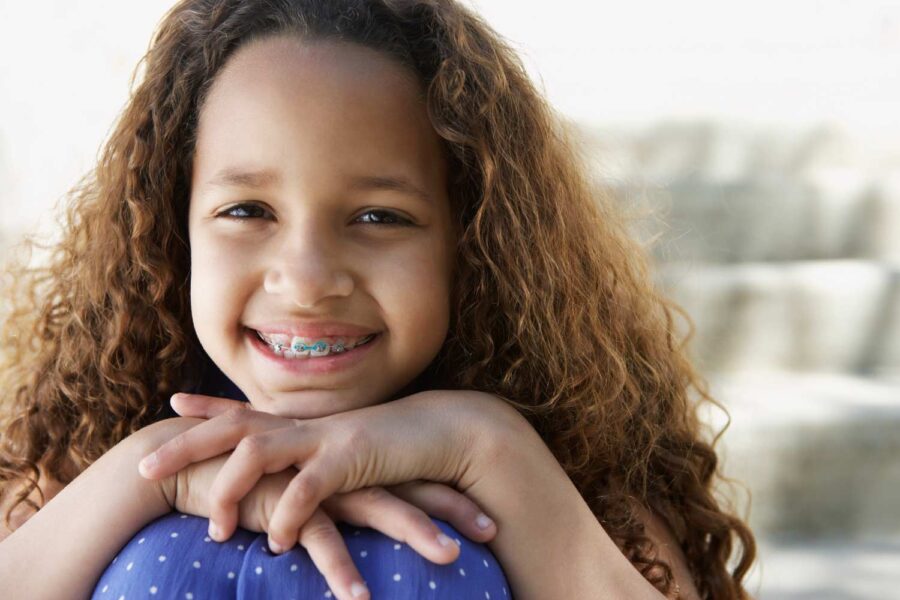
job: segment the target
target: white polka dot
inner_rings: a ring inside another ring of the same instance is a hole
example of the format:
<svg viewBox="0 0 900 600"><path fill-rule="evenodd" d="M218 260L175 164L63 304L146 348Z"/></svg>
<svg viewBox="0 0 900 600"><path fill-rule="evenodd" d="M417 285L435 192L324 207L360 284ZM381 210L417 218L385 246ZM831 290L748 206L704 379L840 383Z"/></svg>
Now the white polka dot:
<svg viewBox="0 0 900 600"><path fill-rule="evenodd" d="M461 576L465 576L466 574L464 569L460 567L459 572Z"/></svg>
<svg viewBox="0 0 900 600"><path fill-rule="evenodd" d="M355 536L360 534L361 533L360 530L355 530L354 533Z"/></svg>
<svg viewBox="0 0 900 600"><path fill-rule="evenodd" d="M211 538L209 536L205 536L207 537L204 537L204 542L211 542Z"/></svg>
<svg viewBox="0 0 900 600"><path fill-rule="evenodd" d="M114 557L114 558L112 562L115 563L117 560L118 556Z"/></svg>
<svg viewBox="0 0 900 600"><path fill-rule="evenodd" d="M158 589L156 586L151 586L149 589L150 594L154 595L157 593Z"/></svg>
<svg viewBox="0 0 900 600"><path fill-rule="evenodd" d="M109 586L105 584L101 591L103 593L105 593L108 589Z"/></svg>
<svg viewBox="0 0 900 600"><path fill-rule="evenodd" d="M263 570L261 566L257 566L255 569L255 573L258 575L260 575L263 571Z"/></svg>
<svg viewBox="0 0 900 600"><path fill-rule="evenodd" d="M366 557L368 553L366 552L368 551L364 550L360 552L360 556L364 558Z"/></svg>
<svg viewBox="0 0 900 600"><path fill-rule="evenodd" d="M180 518L182 519L186 519L187 517L187 515L181 515Z"/></svg>
<svg viewBox="0 0 900 600"><path fill-rule="evenodd" d="M234 579L235 575L235 573L233 572L228 572L227 576L229 580L230 579Z"/></svg>
<svg viewBox="0 0 900 600"><path fill-rule="evenodd" d="M292 564L290 568L291 573L292 572L296 572L298 569L298 565L294 564Z"/></svg>
<svg viewBox="0 0 900 600"><path fill-rule="evenodd" d="M185 596L186 600L193 600L193 596L194 597L192 593L189 592L185 594Z"/></svg>
<svg viewBox="0 0 900 600"><path fill-rule="evenodd" d="M401 547L402 546L398 543L393 545L394 549L395 550L399 550Z"/></svg>
<svg viewBox="0 0 900 600"><path fill-rule="evenodd" d="M142 537L138 542L138 544L140 544L144 543L145 539L145 538Z"/></svg>
<svg viewBox="0 0 900 600"><path fill-rule="evenodd" d="M503 592L505 597L507 595L507 591L505 587L503 587Z"/></svg>
<svg viewBox="0 0 900 600"><path fill-rule="evenodd" d="M130 562L126 567L126 571L130 571L133 567L134 563L132 562Z"/></svg>
<svg viewBox="0 0 900 600"><path fill-rule="evenodd" d="M487 591L485 591L485 598L488 600L490 599L490 593Z"/></svg>
<svg viewBox="0 0 900 600"><path fill-rule="evenodd" d="M262 546L261 549L262 552L264 553L268 553L268 548L266 546Z"/></svg>
<svg viewBox="0 0 900 600"><path fill-rule="evenodd" d="M178 533L176 532L172 532L170 535L171 538L176 538L178 537Z"/></svg>
<svg viewBox="0 0 900 600"><path fill-rule="evenodd" d="M460 539L456 538L454 538L454 539L458 546L461 546L461 542Z"/></svg>
<svg viewBox="0 0 900 600"><path fill-rule="evenodd" d="M241 544L239 545L238 546L238 550L242 551L246 548Z"/></svg>
<svg viewBox="0 0 900 600"><path fill-rule="evenodd" d="M201 566L201 565L200 561L195 561L193 562L193 566L195 569L199 569Z"/></svg>
<svg viewBox="0 0 900 600"><path fill-rule="evenodd" d="M160 563L161 562L164 562L166 560L166 556L164 555L160 555L158 559Z"/></svg>
<svg viewBox="0 0 900 600"><path fill-rule="evenodd" d="M435 582L432 580L433 581L429 581L429 585L430 589L434 590L437 587Z"/></svg>
<svg viewBox="0 0 900 600"><path fill-rule="evenodd" d="M329 598L333 597L332 596L332 592L329 590L324 593L324 597Z"/></svg>
<svg viewBox="0 0 900 600"><path fill-rule="evenodd" d="M486 559L485 560L484 558L483 563L485 567L489 567L489 565Z"/></svg>
<svg viewBox="0 0 900 600"><path fill-rule="evenodd" d="M119 600L125 600L125 596L123 595L122 594L119 598Z"/></svg>
<svg viewBox="0 0 900 600"><path fill-rule="evenodd" d="M402 578L400 574L399 573L395 573L393 576L393 580L396 581L400 581Z"/></svg>

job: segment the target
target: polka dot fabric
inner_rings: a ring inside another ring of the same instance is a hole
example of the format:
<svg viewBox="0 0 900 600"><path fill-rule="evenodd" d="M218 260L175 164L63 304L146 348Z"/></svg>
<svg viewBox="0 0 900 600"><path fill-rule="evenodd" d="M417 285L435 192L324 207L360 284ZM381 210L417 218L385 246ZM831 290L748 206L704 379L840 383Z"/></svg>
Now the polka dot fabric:
<svg viewBox="0 0 900 600"><path fill-rule="evenodd" d="M240 529L225 543L217 543L207 536L208 519L176 513L169 513L146 526L123 548L101 576L92 595L93 600L126 600L156 598L195 600L262 599L309 600L335 597L304 548L298 545L282 555L274 555L268 550L266 534ZM357 568L368 586L373 600L464 599L506 600L512 597L502 569L488 547L465 538L446 522L433 518L434 523L461 547L460 557L448 566L431 563L406 544L398 542L375 530L341 523L337 524Z"/></svg>

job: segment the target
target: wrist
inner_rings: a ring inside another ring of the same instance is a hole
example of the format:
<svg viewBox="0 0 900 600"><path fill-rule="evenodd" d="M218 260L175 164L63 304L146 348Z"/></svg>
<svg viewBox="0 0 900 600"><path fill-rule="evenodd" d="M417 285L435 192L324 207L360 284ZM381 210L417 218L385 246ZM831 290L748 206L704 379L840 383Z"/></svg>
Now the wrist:
<svg viewBox="0 0 900 600"><path fill-rule="evenodd" d="M176 417L152 423L129 437L135 457L133 464L127 465L137 472L138 465L142 458L150 454L177 435L199 423L203 419L180 417ZM181 470L167 477L160 479L150 479L140 476L141 480L146 483L145 487L165 502L168 511L177 510L177 503L179 496L179 490L186 488L187 470Z"/></svg>
<svg viewBox="0 0 900 600"><path fill-rule="evenodd" d="M474 453L481 455L473 464L471 478L462 490L497 522L498 534L488 545L500 561L517 598L573 597L656 598L660 597L621 552L603 528L571 480L536 431L513 407L505 406L516 415L509 415L504 425L480 431Z"/></svg>

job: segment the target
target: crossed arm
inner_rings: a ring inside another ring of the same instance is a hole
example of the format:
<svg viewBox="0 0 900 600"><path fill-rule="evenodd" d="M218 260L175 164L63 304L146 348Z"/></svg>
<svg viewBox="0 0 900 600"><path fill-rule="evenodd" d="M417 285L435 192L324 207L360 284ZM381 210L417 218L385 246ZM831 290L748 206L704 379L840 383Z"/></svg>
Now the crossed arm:
<svg viewBox="0 0 900 600"><path fill-rule="evenodd" d="M465 494L496 519L499 532L489 545L504 567L515 597L524 599L563 596L617 598L662 598L625 558L609 538L558 463L533 430L516 426L494 428L470 454L475 457L465 483ZM0 545L0 595L14 597L58 597L59 593L87 598L94 582L118 550L146 523L172 510L175 478L149 480L139 475L136 467L141 457L197 424L196 419L182 418L154 424L116 446L59 493L55 498ZM662 556L672 567L683 598L699 598L677 544L662 521L647 513L648 534L656 541ZM20 567L39 562L54 566L54 570L27 570ZM80 561L70 560L75 553Z"/></svg>

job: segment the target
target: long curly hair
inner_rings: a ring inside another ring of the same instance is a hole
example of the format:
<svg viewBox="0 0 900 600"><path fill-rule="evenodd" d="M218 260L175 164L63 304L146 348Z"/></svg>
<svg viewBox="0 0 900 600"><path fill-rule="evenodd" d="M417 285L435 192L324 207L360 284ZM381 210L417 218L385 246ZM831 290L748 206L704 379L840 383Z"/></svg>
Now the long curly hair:
<svg viewBox="0 0 900 600"><path fill-rule="evenodd" d="M448 338L429 370L429 381L445 389L478 389L498 395L517 408L541 435L608 533L633 564L661 593L674 594L673 575L647 535L636 509L652 510L673 530L703 599L749 598L741 582L755 559L755 541L749 527L717 498L715 484L730 481L719 472L715 445L725 429L710 439L696 412L704 401L721 408L687 358L686 346L694 327L684 311L657 291L649 272L646 250L630 237L623 208L590 181L583 153L564 123L535 88L514 50L475 13L451 0L181 0L164 16L132 79L132 95L91 172L69 191L62 238L42 265L9 264L4 288L0 367L0 485L7 493L19 490L4 520L23 502L32 512L43 506L42 476L66 484L121 439L159 418L169 396L193 382L202 356L190 313L187 212L198 115L214 77L237 47L275 34L346 41L381 50L415 72L422 81L429 120L445 145L450 166L450 197L461 232ZM683 315L691 330L679 344L674 314Z"/></svg>

